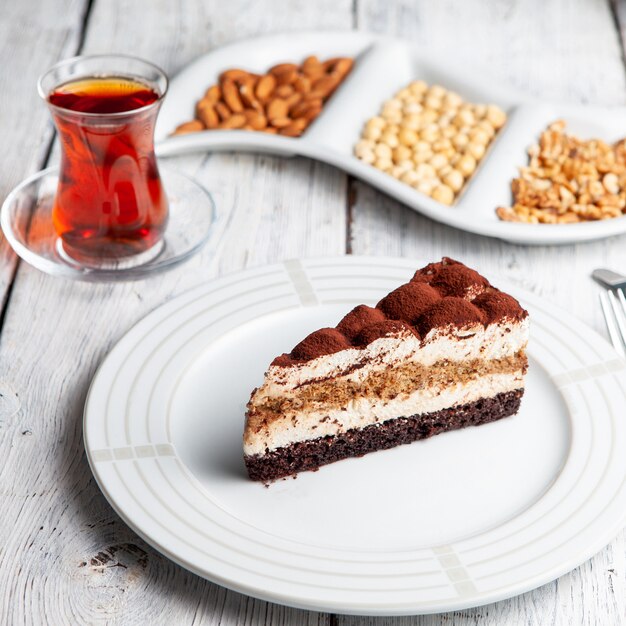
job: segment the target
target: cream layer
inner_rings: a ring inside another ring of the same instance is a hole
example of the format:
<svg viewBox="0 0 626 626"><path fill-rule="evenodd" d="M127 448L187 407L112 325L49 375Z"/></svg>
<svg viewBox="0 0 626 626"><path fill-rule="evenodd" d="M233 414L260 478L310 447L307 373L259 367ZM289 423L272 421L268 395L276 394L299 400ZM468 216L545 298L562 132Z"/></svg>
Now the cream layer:
<svg viewBox="0 0 626 626"><path fill-rule="evenodd" d="M499 359L514 355L527 345L529 330L529 322L527 318L521 321L508 321L483 327L482 323L460 329L452 327L434 329L421 340L407 330L374 341L362 349L351 348L288 367L270 366L263 384L253 396L253 403L261 402L263 397L284 395L287 390L296 388L307 383L331 377L345 376L349 380L361 381L368 377L372 371L410 362L426 366L431 365L438 361L460 361L476 359Z"/></svg>
<svg viewBox="0 0 626 626"><path fill-rule="evenodd" d="M341 433L354 428L362 428L375 423L381 423L394 418L435 412L445 408L462 405L505 392L516 390L524 387L522 370L514 373L486 375L474 381L449 385L444 387L434 386L417 390L411 394L399 396L391 400L363 397L350 401L346 407L333 409L291 413L276 416L256 432L247 429L244 438L244 455L257 455L298 442Z"/></svg>

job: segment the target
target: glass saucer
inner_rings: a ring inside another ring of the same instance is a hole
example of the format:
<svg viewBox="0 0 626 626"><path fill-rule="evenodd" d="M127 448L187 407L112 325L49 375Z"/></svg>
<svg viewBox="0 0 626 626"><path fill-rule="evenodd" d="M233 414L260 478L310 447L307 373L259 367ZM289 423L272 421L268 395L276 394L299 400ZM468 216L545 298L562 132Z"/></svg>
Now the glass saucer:
<svg viewBox="0 0 626 626"><path fill-rule="evenodd" d="M51 168L41 171L25 180L10 193L3 204L0 213L0 224L7 240L17 254L29 264L46 273L72 279L97 282L134 280L141 279L177 266L199 251L208 240L216 220L216 208L211 194L193 179L183 174L160 165L159 170L169 201L169 221L161 242L138 257L128 257L97 267L83 265L68 255L54 229L51 213L58 180L58 168Z"/></svg>

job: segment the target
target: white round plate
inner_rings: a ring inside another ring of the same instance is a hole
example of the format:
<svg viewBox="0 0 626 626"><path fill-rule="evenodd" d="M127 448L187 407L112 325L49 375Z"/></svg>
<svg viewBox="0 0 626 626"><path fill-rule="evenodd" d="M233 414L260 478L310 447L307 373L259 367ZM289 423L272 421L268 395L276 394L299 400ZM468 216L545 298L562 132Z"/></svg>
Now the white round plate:
<svg viewBox="0 0 626 626"><path fill-rule="evenodd" d="M96 374L86 402L84 428L87 455L101 489L121 517L156 549L191 571L227 587L263 599L309 609L356 614L389 615L448 611L498 601L541 585L574 568L603 547L624 526L626 506L626 364L601 337L566 313L512 286L495 281L529 308L532 324L526 392L518 415L494 423L443 434L431 439L331 465L265 486L247 479L242 456L242 434L246 401L274 356L288 350L307 333L319 327L333 325L357 303L372 303L408 279L421 264L403 259L344 257L285 262L220 278L166 303L137 324L113 349Z"/></svg>
<svg viewBox="0 0 626 626"><path fill-rule="evenodd" d="M162 156L198 151L234 150L271 153L287 156L302 155L332 164L369 183L415 210L435 220L466 231L528 245L561 244L598 239L626 232L626 217L588 223L552 225L503 222L495 214L496 207L511 205L510 182L528 162L527 149L550 123L558 119L566 120L568 131L587 138L597 137L611 142L626 136L626 107L606 107L536 102L490 78L475 68L463 68L452 50L448 58L431 58L423 47L399 40L361 32L318 31L276 34L234 43L210 51L185 68L172 81L156 127L157 153ZM383 101L417 78L452 89L471 102L494 103L506 110L509 118L455 205L448 207L354 157L353 150L366 120L377 114ZM194 118L195 105L210 84L214 84L224 69L239 67L255 72L263 72L276 63L301 60L312 53L323 59L339 56L351 56L357 59L353 71L326 104L321 114L300 139L244 131L209 131L170 137L177 125Z"/></svg>

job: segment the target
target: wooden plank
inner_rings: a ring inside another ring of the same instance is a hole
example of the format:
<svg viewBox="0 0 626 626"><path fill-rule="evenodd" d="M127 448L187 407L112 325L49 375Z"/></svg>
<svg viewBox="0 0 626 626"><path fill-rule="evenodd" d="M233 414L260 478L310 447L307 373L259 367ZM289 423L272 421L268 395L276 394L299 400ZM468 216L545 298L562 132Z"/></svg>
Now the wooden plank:
<svg viewBox="0 0 626 626"><path fill-rule="evenodd" d="M46 107L37 94L36 83L37 77L63 56L74 54L79 44L84 13L87 7L87 0L47 0L38 3L35 11L29 2L6 2L0 8L0 56L3 60L3 70L0 75L0 131L7 154L0 175L0 196L1 202L18 182L41 168L46 159L52 135L52 129ZM0 234L0 313L3 309L16 268L17 259L4 237Z"/></svg>
<svg viewBox="0 0 626 626"><path fill-rule="evenodd" d="M454 58L470 72L484 67L495 79L546 99L610 104L625 103L626 87L622 52L608 3L598 1L485 3L478 0L451 2L358 0L357 27L407 37L421 47L425 54ZM626 268L625 237L618 237L592 244L528 248L472 235L434 223L359 182L353 182L350 239L354 254L391 255L432 260L447 255L463 260L491 275L500 275L564 307L604 333L604 327L597 301L598 289L588 276L594 267ZM623 532L607 548L568 575L527 594L489 606L437 616L417 618L366 620L341 616L337 622L345 626L360 624L433 624L449 623L460 626L478 623L488 625L515 624L595 624L624 623L626 612L624 556L626 536ZM594 62L590 63L586 55L593 48ZM624 14L623 4L617 2L620 14Z"/></svg>
<svg viewBox="0 0 626 626"><path fill-rule="evenodd" d="M620 0L609 0L612 13L619 36L620 44L622 52L623 58L626 59L626 4Z"/></svg>
<svg viewBox="0 0 626 626"><path fill-rule="evenodd" d="M147 546L115 515L96 486L84 456L81 422L86 391L96 368L112 345L141 317L167 299L220 273L290 257L344 253L345 245L346 176L333 168L301 159L282 160L265 156L217 154L171 160L171 165L197 176L213 193L227 219L214 247L173 272L135 283L98 285L75 283L48 277L23 264L20 268L6 316L0 348L0 381L6 381L7 398L19 399L22 409L13 415L9 400L0 438L0 476L2 507L0 566L0 623L92 623L96 621L125 623L326 624L330 617L260 602L212 585L180 568ZM114 2L97 0L92 10L84 48L86 52L114 51L147 57L172 72L216 44L267 31L335 26L349 28L353 20L350 0L276 5L272 2L183 2L118 0Z"/></svg>

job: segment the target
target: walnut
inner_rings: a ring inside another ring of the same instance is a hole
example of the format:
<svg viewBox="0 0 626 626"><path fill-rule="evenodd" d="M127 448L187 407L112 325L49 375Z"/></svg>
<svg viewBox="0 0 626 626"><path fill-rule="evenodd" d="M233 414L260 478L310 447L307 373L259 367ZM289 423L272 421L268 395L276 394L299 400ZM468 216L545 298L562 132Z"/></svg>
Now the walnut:
<svg viewBox="0 0 626 626"><path fill-rule="evenodd" d="M626 138L610 145L598 139L582 140L572 135L565 134L565 121L559 120L550 125L541 135L538 143L528 148L529 164L519 169L519 177L512 180L513 207L497 207L496 213L500 220L518 222L559 224L616 218L626 214Z"/></svg>

